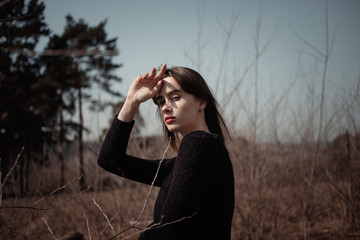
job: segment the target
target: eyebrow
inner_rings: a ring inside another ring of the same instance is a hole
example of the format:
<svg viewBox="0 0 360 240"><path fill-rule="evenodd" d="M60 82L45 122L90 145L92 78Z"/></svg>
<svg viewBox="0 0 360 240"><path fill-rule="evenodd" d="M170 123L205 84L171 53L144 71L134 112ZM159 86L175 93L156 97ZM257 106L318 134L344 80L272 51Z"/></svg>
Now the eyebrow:
<svg viewBox="0 0 360 240"><path fill-rule="evenodd" d="M182 91L178 89L174 89L169 92L165 94L169 96L175 93L183 92ZM156 101L157 101L162 98L164 97L160 95L156 97Z"/></svg>

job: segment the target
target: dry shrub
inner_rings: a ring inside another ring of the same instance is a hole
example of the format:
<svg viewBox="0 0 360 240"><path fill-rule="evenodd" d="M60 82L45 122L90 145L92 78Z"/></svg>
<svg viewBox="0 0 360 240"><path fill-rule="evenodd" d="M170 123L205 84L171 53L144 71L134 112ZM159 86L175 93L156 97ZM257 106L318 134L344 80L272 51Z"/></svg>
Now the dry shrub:
<svg viewBox="0 0 360 240"><path fill-rule="evenodd" d="M359 187L359 140L349 136L343 140L327 145L321 145L317 155L314 179L310 180L310 174L314 161L316 146L311 144L257 144L235 137L229 148L235 173L236 203L233 221L232 235L234 239L353 239L360 237L359 218L360 210ZM107 239L133 224L140 214L150 187L127 180L101 170L96 163L97 150L89 150L85 153L86 183L92 186L90 190L56 207L46 210L38 210L27 208L10 208L0 209L0 223L1 239L47 239L58 238L78 231L87 239ZM54 158L48 167L37 166L31 177L31 191L26 198L4 198L1 206L29 206L59 187L58 183L60 171ZM161 137L143 138L132 137L128 150L129 153L141 157L160 159L167 144ZM75 181L62 190L40 202L36 207L47 208L79 193L78 181ZM152 218L153 207L158 189L153 189L140 222L133 228L121 234L119 238L128 236L149 224ZM77 157L73 156L67 163L66 176L68 180L78 177ZM8 181L6 190L16 189L15 182ZM139 234L135 234L131 239L137 239ZM173 156L170 151L167 156Z"/></svg>
<svg viewBox="0 0 360 240"><path fill-rule="evenodd" d="M233 154L233 160L236 179L236 206L233 224L233 239L354 239L360 237L359 218L360 208L359 189L359 167L356 162L360 161L357 145L353 143L352 154L348 154L341 144L335 148L324 145L318 150L313 180L310 182L310 173L313 166L316 149L315 144L284 145L257 145L250 143L245 144L241 142L232 146L230 150ZM339 160L339 156L346 157L350 159ZM339 161L342 161L342 168L339 167Z"/></svg>
<svg viewBox="0 0 360 240"><path fill-rule="evenodd" d="M80 190L78 180L53 194L47 195L59 187L60 169L54 157L48 167L36 166L32 172L31 177L30 191L25 198L17 198L15 193L3 200L0 211L1 239L50 239L54 237L58 238L76 232L82 233L88 240L92 235L92 239L107 239L126 228L134 224L141 212L146 198L149 192L150 186L143 185L106 172L98 167L96 162L97 154L90 149L84 153L85 165L85 182L92 188L78 196ZM140 138L133 138L129 147L129 153L142 157L146 155L156 159L160 159L166 146L161 138L146 139ZM153 189L147 202L146 207L139 222L136 227L125 232L120 237L128 236L140 228L144 228L152 221L152 209L159 189ZM78 158L74 156L67 160L66 169L66 179L79 178ZM16 186L16 180L7 182L4 191L15 192ZM49 196L34 207L39 208L50 208L46 210L32 209L32 205L45 196ZM114 231L111 228L105 216L109 219ZM135 234L131 239L137 239L139 234ZM62 203L56 207L52 207L58 203ZM64 200L75 197L67 202ZM49 226L47 228L44 219Z"/></svg>

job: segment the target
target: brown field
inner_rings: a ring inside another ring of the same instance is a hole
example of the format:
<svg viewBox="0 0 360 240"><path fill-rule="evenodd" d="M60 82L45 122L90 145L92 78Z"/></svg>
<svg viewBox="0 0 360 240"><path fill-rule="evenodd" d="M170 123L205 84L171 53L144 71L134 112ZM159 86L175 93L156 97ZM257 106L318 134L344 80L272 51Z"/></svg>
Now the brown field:
<svg viewBox="0 0 360 240"><path fill-rule="evenodd" d="M360 167L359 142L349 136L333 144L261 145L256 145L239 138L234 140L229 146L234 168L236 185L236 206L233 220L232 239L360 239ZM116 239L137 239L139 232L151 222L153 205L158 190L154 188L145 204L150 187L126 180L101 170L95 163L100 144L87 145L86 160L85 183L91 187L80 194L78 176L78 160L75 153L67 160L66 175L67 185L60 189L59 182L59 168L54 155L50 159L49 166L32 166L29 178L29 193L23 197L16 196L18 189L15 170L4 184L0 213L0 239L67 239L65 235L71 235L77 232L82 234L85 239L108 239L118 233L123 232ZM128 152L138 156L146 156L150 158L161 158L166 144L157 138L147 141L134 139L129 146ZM139 222L135 222L141 214Z"/></svg>

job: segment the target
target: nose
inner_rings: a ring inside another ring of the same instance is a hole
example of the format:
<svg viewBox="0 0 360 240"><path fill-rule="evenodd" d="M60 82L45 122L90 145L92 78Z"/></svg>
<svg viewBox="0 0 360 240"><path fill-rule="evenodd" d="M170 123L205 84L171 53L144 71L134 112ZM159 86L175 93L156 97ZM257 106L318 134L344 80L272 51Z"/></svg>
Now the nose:
<svg viewBox="0 0 360 240"><path fill-rule="evenodd" d="M162 108L161 108L163 113L167 113L171 112L171 105L169 101L167 101L163 104Z"/></svg>

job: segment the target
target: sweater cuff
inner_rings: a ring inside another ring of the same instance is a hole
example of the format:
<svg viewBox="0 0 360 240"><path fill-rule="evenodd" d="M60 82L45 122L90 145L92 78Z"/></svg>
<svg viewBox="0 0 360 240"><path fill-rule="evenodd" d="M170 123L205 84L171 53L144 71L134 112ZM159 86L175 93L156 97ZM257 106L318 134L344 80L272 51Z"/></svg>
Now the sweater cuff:
<svg viewBox="0 0 360 240"><path fill-rule="evenodd" d="M121 126L126 126L132 128L135 122L135 120L133 120L130 122L125 122L118 119L118 114L116 114L112 122L112 125L117 128Z"/></svg>
<svg viewBox="0 0 360 240"><path fill-rule="evenodd" d="M109 129L108 134L110 134L112 138L113 137L117 136L120 132L123 134L130 135L132 129L135 123L135 119L130 122L124 122L118 119L116 114Z"/></svg>

